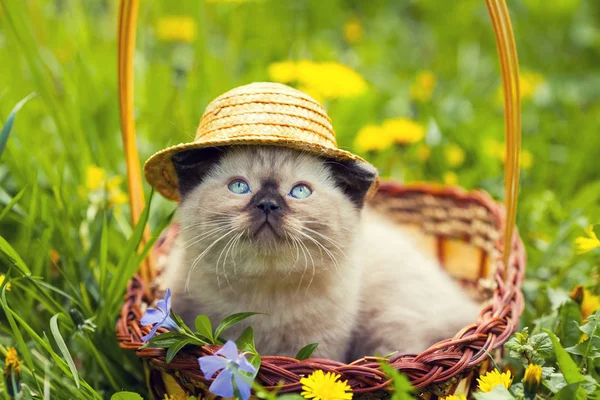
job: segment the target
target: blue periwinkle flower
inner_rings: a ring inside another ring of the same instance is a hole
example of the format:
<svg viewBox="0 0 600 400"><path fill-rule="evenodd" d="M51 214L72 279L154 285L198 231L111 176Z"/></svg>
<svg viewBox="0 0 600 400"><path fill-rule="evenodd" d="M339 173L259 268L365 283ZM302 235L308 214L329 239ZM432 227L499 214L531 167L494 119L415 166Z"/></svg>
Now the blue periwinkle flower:
<svg viewBox="0 0 600 400"><path fill-rule="evenodd" d="M216 372L222 370L209 388L210 392L218 396L225 398L231 398L234 394L233 380L237 388L242 399L246 400L250 397L252 377L257 373L256 368L245 358L244 354L239 354L235 342L228 341L214 356L199 357L198 361L201 369L207 379L211 379Z"/></svg>
<svg viewBox="0 0 600 400"><path fill-rule="evenodd" d="M163 327L171 329L177 329L178 327L174 320L170 317L171 305L171 293L170 288L166 290L165 298L158 301L157 304L158 309L148 308L140 321L143 326L154 325L154 326L148 335L142 337L145 343L154 337L159 327Z"/></svg>

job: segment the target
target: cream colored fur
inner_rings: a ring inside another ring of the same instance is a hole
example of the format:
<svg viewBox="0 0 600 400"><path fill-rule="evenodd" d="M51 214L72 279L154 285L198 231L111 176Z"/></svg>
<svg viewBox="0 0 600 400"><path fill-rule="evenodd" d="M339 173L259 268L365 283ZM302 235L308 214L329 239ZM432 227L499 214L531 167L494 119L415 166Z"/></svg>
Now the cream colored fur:
<svg viewBox="0 0 600 400"><path fill-rule="evenodd" d="M319 158L288 149L263 147L240 147L228 152L197 188L193 190L179 206L178 217L182 229L164 275L164 286L173 290L173 308L192 326L195 315L206 314L216 323L232 313L253 311L266 314L252 317L227 333L226 337L235 339L247 325L254 327L257 349L261 354L294 356L299 349L310 343L320 343L314 356L339 360L377 353L420 351L435 341L453 335L462 325L476 321L477 308L444 273L438 265L421 254L401 230L367 208L362 214L338 188L326 164ZM255 192L267 178L275 181L290 210L284 217L285 240L261 242L253 239L249 233L250 220L245 208L252 194L238 195L229 191L228 184L235 177L244 178ZM297 182L306 182L314 189L311 197L300 200L286 196Z"/></svg>

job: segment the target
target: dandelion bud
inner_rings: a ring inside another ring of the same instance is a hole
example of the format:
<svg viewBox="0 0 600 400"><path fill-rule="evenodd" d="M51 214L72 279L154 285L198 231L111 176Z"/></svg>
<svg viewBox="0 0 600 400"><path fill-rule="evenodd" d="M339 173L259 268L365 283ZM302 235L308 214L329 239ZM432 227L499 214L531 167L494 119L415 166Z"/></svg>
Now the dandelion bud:
<svg viewBox="0 0 600 400"><path fill-rule="evenodd" d="M581 304L583 300L584 294L584 289L582 285L576 285L572 290L570 296L570 298L578 304Z"/></svg>
<svg viewBox="0 0 600 400"><path fill-rule="evenodd" d="M21 390L21 363L18 358L18 355L15 349L11 347L7 347L7 354L5 359L4 378L4 383L8 393L11 397L17 395Z"/></svg>
<svg viewBox="0 0 600 400"><path fill-rule="evenodd" d="M528 366L525 372L523 382L526 396L531 399L535 398L542 379L542 366L531 363Z"/></svg>

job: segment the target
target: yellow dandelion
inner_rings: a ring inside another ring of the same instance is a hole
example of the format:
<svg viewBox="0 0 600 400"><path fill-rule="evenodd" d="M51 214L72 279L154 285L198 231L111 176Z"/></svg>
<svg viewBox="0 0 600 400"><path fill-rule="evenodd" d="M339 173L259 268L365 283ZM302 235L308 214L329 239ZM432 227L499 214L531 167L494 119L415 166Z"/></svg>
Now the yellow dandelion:
<svg viewBox="0 0 600 400"><path fill-rule="evenodd" d="M595 295L586 289L584 290L583 299L580 306L582 317L583 320L587 319L593 313L600 309L600 297Z"/></svg>
<svg viewBox="0 0 600 400"><path fill-rule="evenodd" d="M108 201L110 205L120 205L128 203L128 196L121 191L121 186L123 181L123 177L119 176L115 176L107 181L106 188L108 192Z"/></svg>
<svg viewBox="0 0 600 400"><path fill-rule="evenodd" d="M393 142L401 145L405 145L417 142L421 140L425 137L426 130L423 125L406 118L394 118L385 120L382 125L383 129L393 138Z"/></svg>
<svg viewBox="0 0 600 400"><path fill-rule="evenodd" d="M502 159L504 156L504 152L505 152L503 143L500 142L494 139L488 139L484 141L483 148L484 152L488 157L498 159Z"/></svg>
<svg viewBox="0 0 600 400"><path fill-rule="evenodd" d="M544 80L543 76L538 73L532 72L522 72L519 77L520 89L520 95L522 99L528 99L532 97L541 84L543 84Z"/></svg>
<svg viewBox="0 0 600 400"><path fill-rule="evenodd" d="M170 16L166 17L163 17L158 20L156 27L156 35L158 39L167 42L185 42L190 43L194 42L197 36L197 25L194 19L188 16Z"/></svg>
<svg viewBox="0 0 600 400"><path fill-rule="evenodd" d="M521 151L520 165L522 169L530 169L533 164L533 154L528 150L525 149Z"/></svg>
<svg viewBox="0 0 600 400"><path fill-rule="evenodd" d="M322 95L316 88L309 86L301 86L297 89L307 94L320 103L323 104L325 100Z"/></svg>
<svg viewBox="0 0 600 400"><path fill-rule="evenodd" d="M583 236L576 238L575 242L576 246L576 254L583 254L588 252L599 247L600 247L600 241L594 231L593 225L591 225L584 229L584 230L588 237L583 237Z"/></svg>
<svg viewBox="0 0 600 400"><path fill-rule="evenodd" d="M318 92L324 99L334 99L358 96L367 90L367 83L361 75L352 69L344 65L334 62L315 63L308 61L300 61L297 65L298 80L304 87L309 87Z"/></svg>
<svg viewBox="0 0 600 400"><path fill-rule="evenodd" d="M431 148L427 145L424 143L420 143L416 149L417 153L417 158L421 161L427 161L431 156Z"/></svg>
<svg viewBox="0 0 600 400"><path fill-rule="evenodd" d="M94 191L103 188L105 182L106 174L105 170L95 165L92 165L87 168L86 175L86 186L89 191Z"/></svg>
<svg viewBox="0 0 600 400"><path fill-rule="evenodd" d="M284 61L271 64L268 68L268 73L271 80L282 83L295 83L299 84L301 90L309 94L319 101L356 96L365 92L368 87L367 83L361 75L347 66L334 62L315 62L308 60L301 60L296 62L292 61Z"/></svg>
<svg viewBox="0 0 600 400"><path fill-rule="evenodd" d="M307 377L302 378L299 382L303 385L302 388L303 392L301 394L305 399L324 400L348 400L352 399L353 393L351 392L351 388L347 383L347 381L338 381L341 375L328 372L325 374L322 370L318 370Z"/></svg>
<svg viewBox="0 0 600 400"><path fill-rule="evenodd" d="M268 74L271 80L277 82L287 84L296 81L298 77L297 68L296 62L292 61L283 61L270 64L268 68Z"/></svg>
<svg viewBox="0 0 600 400"><path fill-rule="evenodd" d="M511 372L507 371L501 374L496 368L494 370L485 374L480 376L477 380L478 384L478 388L483 392L491 392L495 386L499 385L503 385L507 389L509 388L512 382Z"/></svg>
<svg viewBox="0 0 600 400"><path fill-rule="evenodd" d="M520 98L523 100L527 100L533 97L537 90L545 81L542 75L538 73L532 72L521 72L519 78ZM498 88L496 97L499 103L503 102L504 94L502 84Z"/></svg>
<svg viewBox="0 0 600 400"><path fill-rule="evenodd" d="M344 27L344 37L347 42L351 44L356 44L362 39L363 35L363 28L360 21L357 17L351 17L345 22Z"/></svg>
<svg viewBox="0 0 600 400"><path fill-rule="evenodd" d="M448 171L443 174L443 175L442 179L444 183L444 184L448 185L453 186L458 184L458 177L456 173L452 171Z"/></svg>
<svg viewBox="0 0 600 400"><path fill-rule="evenodd" d="M5 275L0 275L0 286L2 286L3 285L6 278ZM12 287L12 285L9 281L6 285L6 289L7 291L11 291Z"/></svg>
<svg viewBox="0 0 600 400"><path fill-rule="evenodd" d="M430 71L420 71L417 75L414 83L410 87L410 95L412 99L418 102L426 102L430 100L436 85L436 77L434 73Z"/></svg>
<svg viewBox="0 0 600 400"><path fill-rule="evenodd" d="M5 374L9 375L11 370L15 371L17 374L21 372L21 363L18 358L18 353L14 347L7 347L7 352L5 360L5 371L4 369Z"/></svg>
<svg viewBox="0 0 600 400"><path fill-rule="evenodd" d="M484 152L488 157L498 159L504 164L506 161L505 143L498 141L494 139L489 139L484 142ZM527 169L531 168L534 162L534 156L530 151L526 149L521 149L520 168Z"/></svg>
<svg viewBox="0 0 600 400"><path fill-rule="evenodd" d="M525 391L529 393L536 393L540 385L542 377L542 366L530 363L526 369L523 380L524 384Z"/></svg>
<svg viewBox="0 0 600 400"><path fill-rule="evenodd" d="M465 153L463 149L459 146L455 144L451 144L446 148L444 152L445 156L447 162L450 167L455 168L460 167L464 163L465 157Z"/></svg>
<svg viewBox="0 0 600 400"><path fill-rule="evenodd" d="M452 395L444 397L440 400L467 400L466 396L464 394L460 394L458 395Z"/></svg>
<svg viewBox="0 0 600 400"><path fill-rule="evenodd" d="M377 151L385 150L393 145L393 138L381 126L373 124L369 124L360 129L355 139L354 144L355 148L360 152Z"/></svg>

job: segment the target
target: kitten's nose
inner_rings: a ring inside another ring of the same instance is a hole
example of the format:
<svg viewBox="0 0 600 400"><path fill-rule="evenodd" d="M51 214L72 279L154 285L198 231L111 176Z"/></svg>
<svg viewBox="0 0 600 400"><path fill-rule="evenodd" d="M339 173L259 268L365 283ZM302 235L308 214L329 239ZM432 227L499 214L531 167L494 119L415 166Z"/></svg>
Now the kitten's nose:
<svg viewBox="0 0 600 400"><path fill-rule="evenodd" d="M281 207L276 203L274 202L269 200L265 200L258 203L256 207L261 210L267 215L271 212L278 210Z"/></svg>

